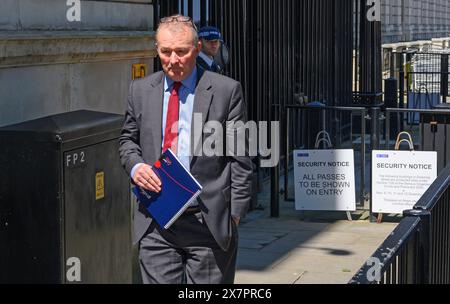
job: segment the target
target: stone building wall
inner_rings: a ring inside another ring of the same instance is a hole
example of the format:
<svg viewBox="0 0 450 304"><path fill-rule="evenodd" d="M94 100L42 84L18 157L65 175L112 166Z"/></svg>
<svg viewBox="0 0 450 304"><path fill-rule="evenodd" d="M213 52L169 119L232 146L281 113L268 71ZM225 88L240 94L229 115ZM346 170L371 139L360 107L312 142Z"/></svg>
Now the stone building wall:
<svg viewBox="0 0 450 304"><path fill-rule="evenodd" d="M129 85L132 80L132 64L145 64L149 72L153 70L153 60L156 55L153 28L153 4L151 0L111 0L107 1L49 0L0 0L0 126L3 126L49 115L82 109L101 111L123 114Z"/></svg>

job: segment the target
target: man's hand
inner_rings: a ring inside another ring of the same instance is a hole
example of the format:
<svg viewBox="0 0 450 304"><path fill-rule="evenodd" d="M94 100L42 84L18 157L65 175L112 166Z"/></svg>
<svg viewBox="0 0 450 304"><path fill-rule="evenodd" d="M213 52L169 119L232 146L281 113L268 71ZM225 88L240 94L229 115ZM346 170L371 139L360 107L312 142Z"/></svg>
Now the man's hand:
<svg viewBox="0 0 450 304"><path fill-rule="evenodd" d="M148 165L144 164L141 164L137 169L133 177L133 180L136 185L142 188L153 192L158 193L161 191L161 181L152 169L152 167Z"/></svg>
<svg viewBox="0 0 450 304"><path fill-rule="evenodd" d="M233 216L232 214L232 219L236 225L236 227L239 226L240 222L240 217L238 216Z"/></svg>

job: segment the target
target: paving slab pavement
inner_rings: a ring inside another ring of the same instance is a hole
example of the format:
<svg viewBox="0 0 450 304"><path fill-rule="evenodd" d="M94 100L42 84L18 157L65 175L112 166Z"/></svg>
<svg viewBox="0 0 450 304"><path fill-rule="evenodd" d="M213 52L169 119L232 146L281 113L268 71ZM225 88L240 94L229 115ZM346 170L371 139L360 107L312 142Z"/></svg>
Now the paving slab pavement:
<svg viewBox="0 0 450 304"><path fill-rule="evenodd" d="M293 203L283 202L280 208L280 218L270 218L268 205L262 206L264 210L253 211L242 222L239 228L240 235L235 283L240 284L346 284L363 264L394 229L398 225L397 221L378 224L369 222L363 215L363 211L352 213L353 221L343 220L347 217L344 212L327 213L315 213L311 216L305 216L304 212L295 211Z"/></svg>

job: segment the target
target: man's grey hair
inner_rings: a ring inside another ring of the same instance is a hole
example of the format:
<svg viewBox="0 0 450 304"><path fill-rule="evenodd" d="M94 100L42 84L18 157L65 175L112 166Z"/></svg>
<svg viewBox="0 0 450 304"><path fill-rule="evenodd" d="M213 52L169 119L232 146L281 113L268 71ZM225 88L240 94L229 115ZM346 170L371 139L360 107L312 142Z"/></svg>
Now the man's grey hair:
<svg viewBox="0 0 450 304"><path fill-rule="evenodd" d="M158 44L158 40L159 34L162 29L168 29L170 32L175 33L184 33L187 29L191 31L193 39L193 46L197 46L199 39L197 31L193 22L185 22L173 21L171 22L159 23L156 33L156 47ZM171 16L168 18L173 18L182 17L184 16L178 14L176 15Z"/></svg>

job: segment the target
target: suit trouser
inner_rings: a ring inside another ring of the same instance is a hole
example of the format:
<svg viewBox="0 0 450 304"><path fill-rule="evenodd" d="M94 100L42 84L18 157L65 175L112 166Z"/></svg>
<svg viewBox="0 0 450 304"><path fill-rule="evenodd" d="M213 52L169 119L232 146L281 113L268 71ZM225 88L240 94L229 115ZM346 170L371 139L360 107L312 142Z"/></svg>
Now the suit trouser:
<svg viewBox="0 0 450 304"><path fill-rule="evenodd" d="M234 283L237 249L237 230L234 224L232 241L228 250L224 252L214 239L203 219L201 212L189 214L184 214L167 230L160 229L156 223L152 223L139 245L139 258L142 277L144 284L230 284Z"/></svg>

